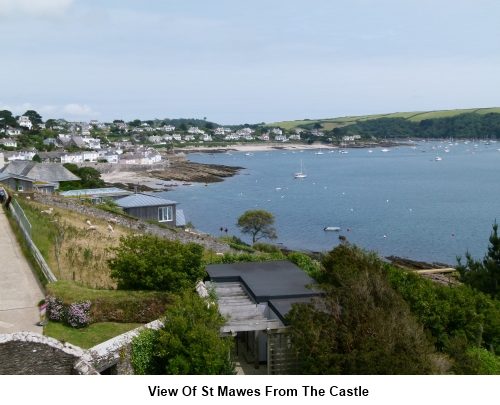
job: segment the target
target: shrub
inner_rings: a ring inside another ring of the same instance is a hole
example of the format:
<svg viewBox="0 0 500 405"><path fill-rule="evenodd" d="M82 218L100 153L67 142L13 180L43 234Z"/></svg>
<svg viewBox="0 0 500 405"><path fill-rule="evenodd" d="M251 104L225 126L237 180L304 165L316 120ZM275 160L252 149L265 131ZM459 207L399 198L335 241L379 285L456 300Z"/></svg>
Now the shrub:
<svg viewBox="0 0 500 405"><path fill-rule="evenodd" d="M219 315L217 305L213 304L207 305L207 301L192 292L185 291L174 299L174 304L167 307L164 329L156 331L150 330L144 330L132 342L132 348L131 361L135 374L198 374L211 375L234 374L234 363L230 356L230 350L232 346L232 340L220 338L220 328L226 320Z"/></svg>
<svg viewBox="0 0 500 405"><path fill-rule="evenodd" d="M76 302L71 304L67 311L67 322L71 327L76 328L80 328L88 326L90 323L90 308L91 304L90 301L82 301Z"/></svg>
<svg viewBox="0 0 500 405"><path fill-rule="evenodd" d="M303 253L299 252L291 252L287 257L288 260L300 268L311 277L316 280L319 280L320 274L320 268L318 264L313 261L310 257Z"/></svg>
<svg viewBox="0 0 500 405"><path fill-rule="evenodd" d="M120 238L120 246L108 249L115 253L114 257L108 260L108 264L111 271L111 277L118 282L118 289L138 290L179 291L185 288L192 288L198 280L203 279L205 272L202 263L203 246L193 243L183 244L178 241L172 241L148 234L141 237L128 236Z"/></svg>
<svg viewBox="0 0 500 405"><path fill-rule="evenodd" d="M155 349L158 342L158 331L150 329L143 329L137 337L132 340L131 349L131 363L134 370L134 374L139 375L158 374L156 362L154 355Z"/></svg>
<svg viewBox="0 0 500 405"><path fill-rule="evenodd" d="M280 253L280 249L275 245L267 243L261 242L257 242L253 244L253 248L258 251L262 252L271 253Z"/></svg>
<svg viewBox="0 0 500 405"><path fill-rule="evenodd" d="M478 374L487 375L500 375L500 358L493 353L483 348L474 347L470 349L469 348L468 353L477 356L479 363L479 370Z"/></svg>
<svg viewBox="0 0 500 405"><path fill-rule="evenodd" d="M63 322L65 318L65 308L63 305L63 301L52 296L47 299L47 309L49 317L50 320Z"/></svg>

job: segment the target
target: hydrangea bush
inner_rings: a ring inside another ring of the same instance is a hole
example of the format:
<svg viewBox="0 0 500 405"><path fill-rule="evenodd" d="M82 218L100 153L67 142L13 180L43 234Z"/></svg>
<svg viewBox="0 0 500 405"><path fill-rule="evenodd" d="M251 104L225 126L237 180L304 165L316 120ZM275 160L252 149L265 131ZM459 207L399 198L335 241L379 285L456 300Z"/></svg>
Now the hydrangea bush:
<svg viewBox="0 0 500 405"><path fill-rule="evenodd" d="M63 305L63 301L54 297L47 297L47 307L49 320L63 322L74 328L80 328L88 326L90 323L90 311L91 301L81 301L72 303L69 307Z"/></svg>
<svg viewBox="0 0 500 405"><path fill-rule="evenodd" d="M64 321L65 317L65 308L63 305L63 301L54 297L49 297L47 300L47 307L49 319L55 321Z"/></svg>
<svg viewBox="0 0 500 405"><path fill-rule="evenodd" d="M91 302L87 300L88 301L82 301L73 303L69 306L67 314L67 322L71 327L76 328L80 328L88 326L90 323L90 310Z"/></svg>

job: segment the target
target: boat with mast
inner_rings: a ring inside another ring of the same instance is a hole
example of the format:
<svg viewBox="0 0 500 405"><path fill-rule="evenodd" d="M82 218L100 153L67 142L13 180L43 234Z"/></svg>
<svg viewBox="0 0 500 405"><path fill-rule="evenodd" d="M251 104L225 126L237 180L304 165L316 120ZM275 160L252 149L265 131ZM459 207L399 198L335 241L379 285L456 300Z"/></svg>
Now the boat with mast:
<svg viewBox="0 0 500 405"><path fill-rule="evenodd" d="M300 163L301 167L300 172L294 173L293 176L295 178L303 178L307 177L307 173L306 175L305 170L303 167L302 159L301 158Z"/></svg>

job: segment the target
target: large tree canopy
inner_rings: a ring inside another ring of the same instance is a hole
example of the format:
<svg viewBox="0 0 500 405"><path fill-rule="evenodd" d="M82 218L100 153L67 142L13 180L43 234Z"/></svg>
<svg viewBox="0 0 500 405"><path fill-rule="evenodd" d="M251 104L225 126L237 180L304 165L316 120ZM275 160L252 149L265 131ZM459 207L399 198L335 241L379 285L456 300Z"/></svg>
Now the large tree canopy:
<svg viewBox="0 0 500 405"><path fill-rule="evenodd" d="M314 304L294 304L291 311L287 314L287 320L293 327L293 343L302 355L301 371L306 374L430 374L438 372L434 359L436 355L434 349L425 337L420 325L411 314L408 306L391 286L383 263L374 255L365 252L344 242L325 256L322 261L322 271L318 276L324 296Z"/></svg>
<svg viewBox="0 0 500 405"><path fill-rule="evenodd" d="M81 178L81 181L76 181L66 182L61 185L60 190L62 191L66 190L79 189L86 189L101 188L105 186L105 182L101 179L99 171L90 167L83 167L79 168L76 164L67 163L62 165L77 176Z"/></svg>
<svg viewBox="0 0 500 405"><path fill-rule="evenodd" d="M32 110L28 110L22 115L28 117L33 125L33 127L38 127L38 125L42 123L42 116L37 113L36 111Z"/></svg>
<svg viewBox="0 0 500 405"><path fill-rule="evenodd" d="M243 215L238 218L237 226L240 228L242 233L252 235L252 242L254 243L261 238L272 239L277 239L276 229L272 226L275 220L274 215L264 210L248 210Z"/></svg>

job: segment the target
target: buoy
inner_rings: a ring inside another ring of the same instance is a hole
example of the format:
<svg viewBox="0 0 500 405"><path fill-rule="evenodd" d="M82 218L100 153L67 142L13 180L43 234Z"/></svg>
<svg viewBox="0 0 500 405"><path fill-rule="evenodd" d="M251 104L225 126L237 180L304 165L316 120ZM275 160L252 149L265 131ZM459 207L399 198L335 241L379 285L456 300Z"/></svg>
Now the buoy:
<svg viewBox="0 0 500 405"><path fill-rule="evenodd" d="M456 234L452 233L452 237L456 236L454 235Z"/></svg>
<svg viewBox="0 0 500 405"><path fill-rule="evenodd" d="M350 231L350 228L347 228L347 231Z"/></svg>
<svg viewBox="0 0 500 405"><path fill-rule="evenodd" d="M383 237L385 240L386 236L386 235L384 235Z"/></svg>
<svg viewBox="0 0 500 405"><path fill-rule="evenodd" d="M409 209L411 213L412 211L411 207L410 209Z"/></svg>
<svg viewBox="0 0 500 405"><path fill-rule="evenodd" d="M351 210L352 211L353 211L352 207Z"/></svg>
<svg viewBox="0 0 500 405"><path fill-rule="evenodd" d="M385 200L388 202L389 202L389 200Z"/></svg>
<svg viewBox="0 0 500 405"><path fill-rule="evenodd" d="M270 202L270 200L266 200L269 202Z"/></svg>

